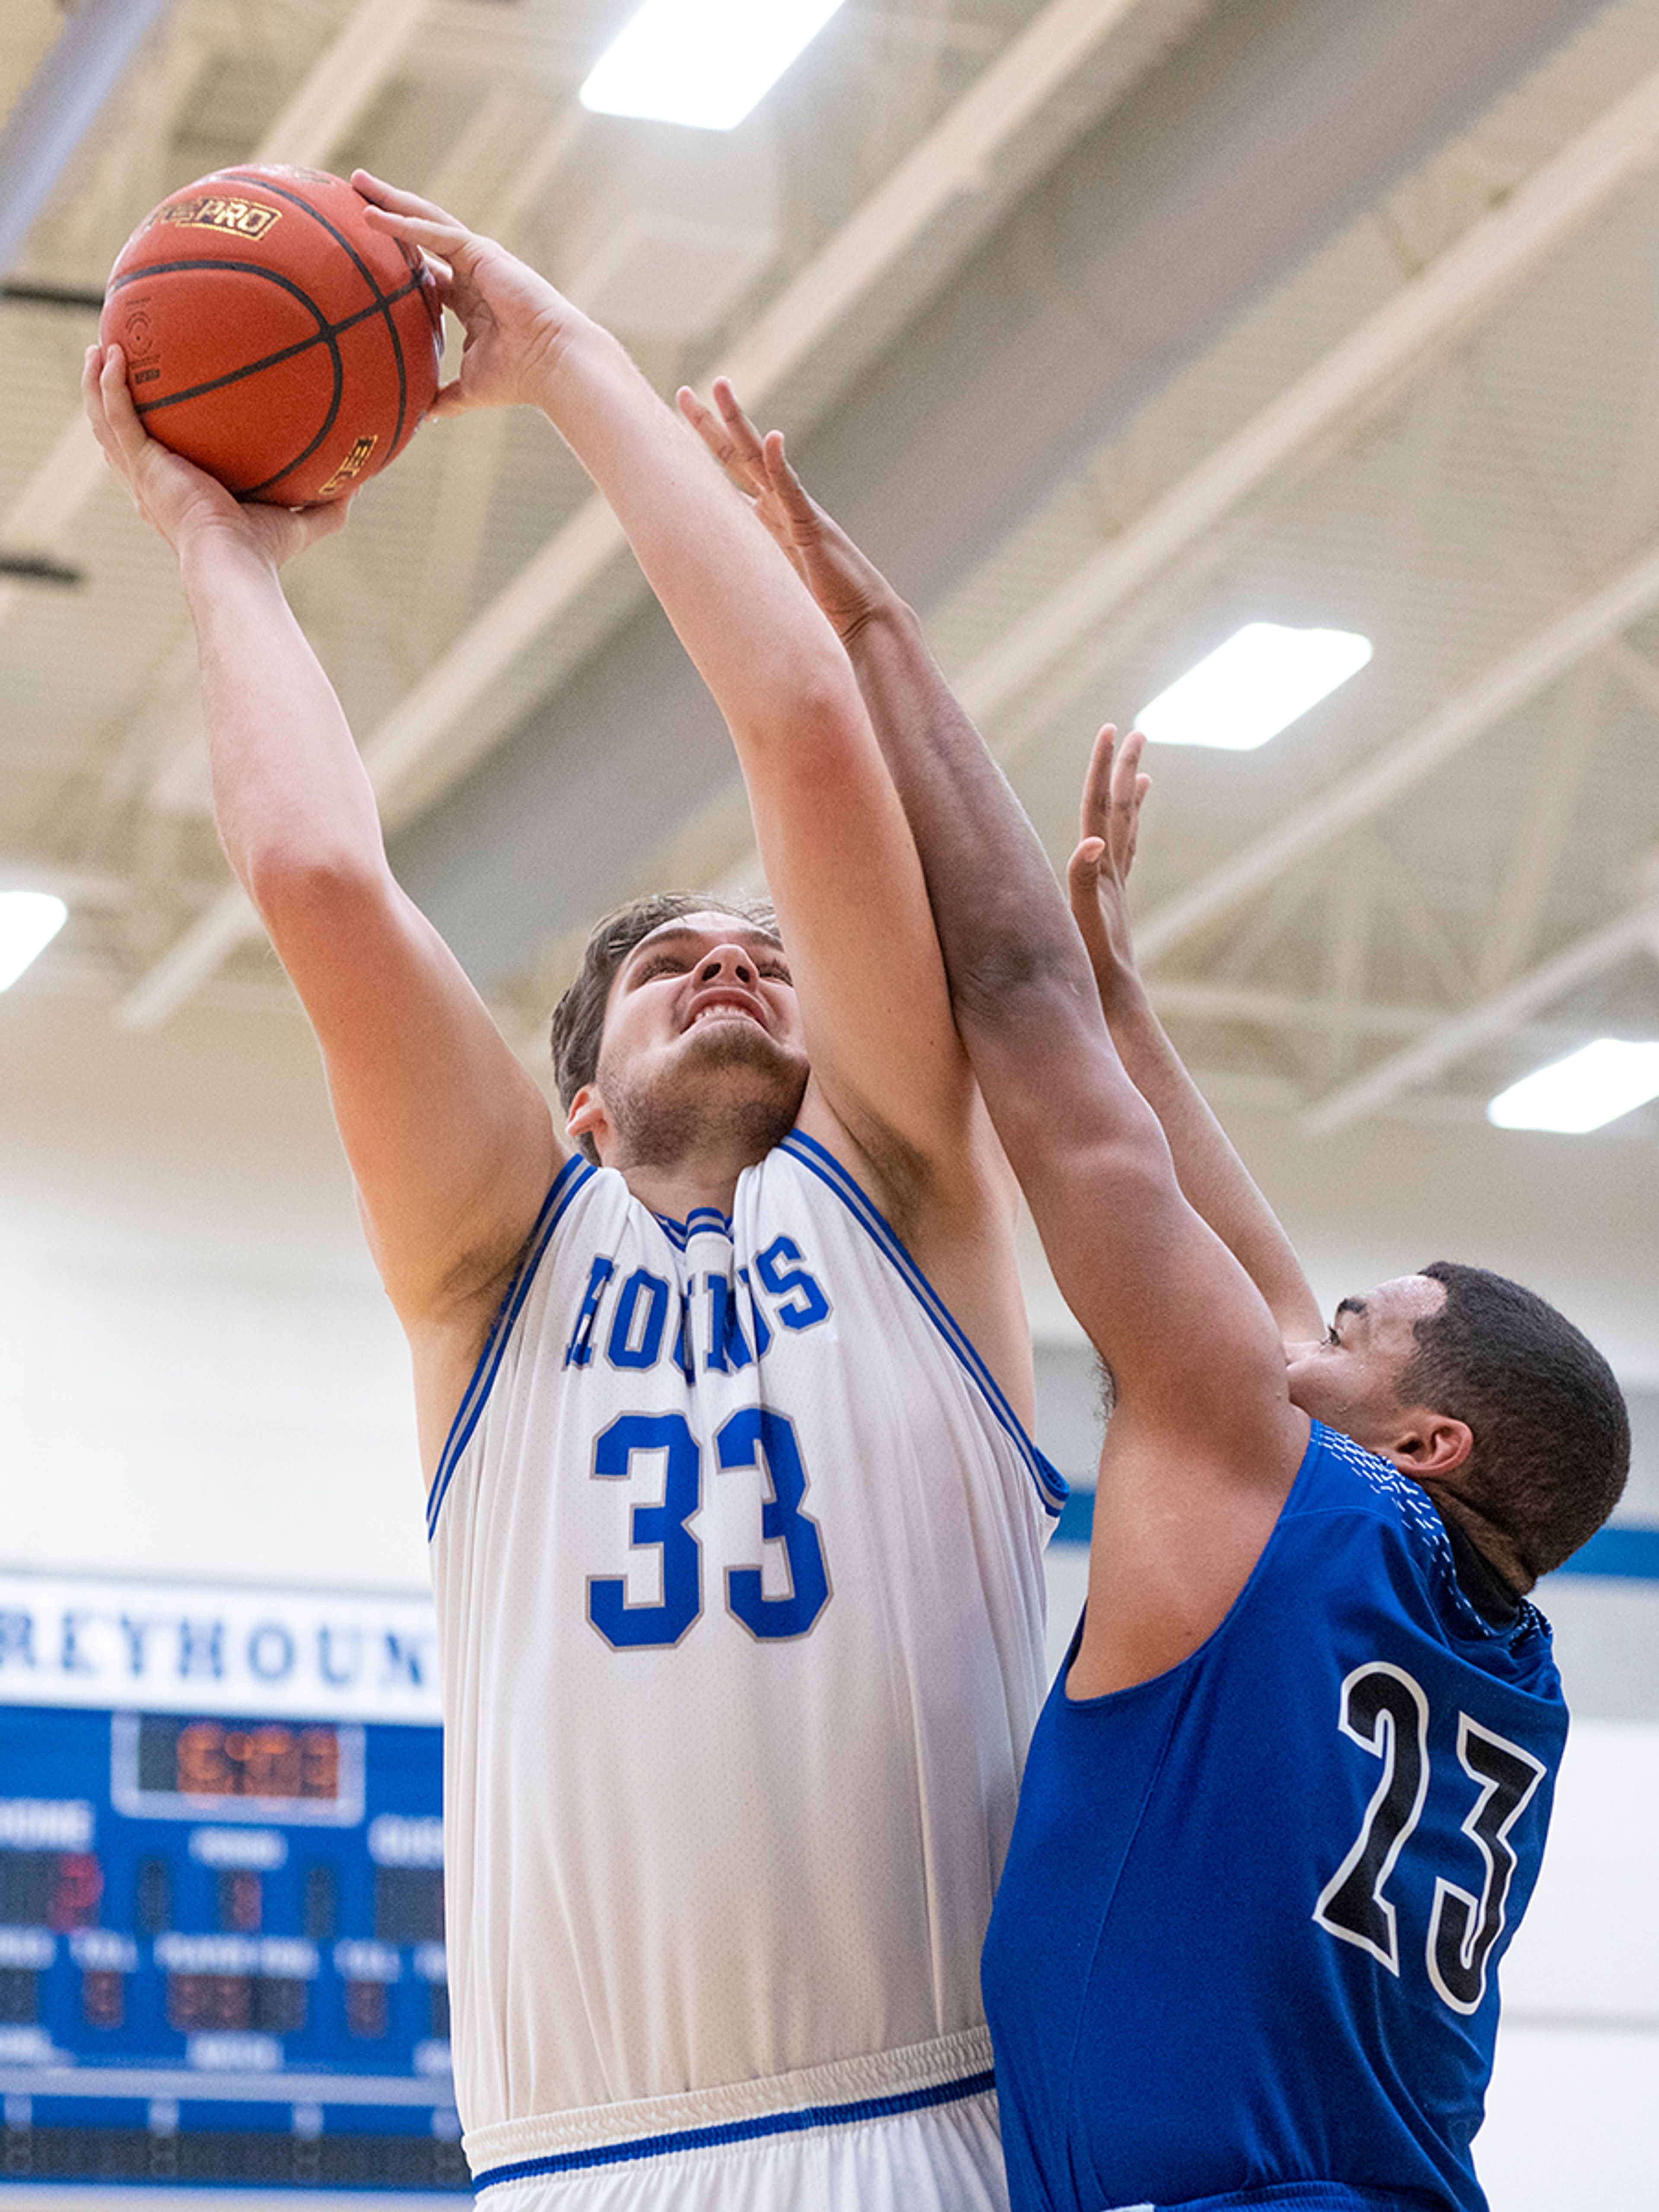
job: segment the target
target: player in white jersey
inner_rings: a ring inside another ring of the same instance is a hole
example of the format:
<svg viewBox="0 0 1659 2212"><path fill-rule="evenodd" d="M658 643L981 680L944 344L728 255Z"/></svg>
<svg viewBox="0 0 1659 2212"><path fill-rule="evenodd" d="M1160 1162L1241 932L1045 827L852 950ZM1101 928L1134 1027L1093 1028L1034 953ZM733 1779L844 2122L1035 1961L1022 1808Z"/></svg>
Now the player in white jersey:
<svg viewBox="0 0 1659 2212"><path fill-rule="evenodd" d="M492 2203L983 2212L1004 2202L976 1961L1041 1685L1041 1543L1060 1492L1026 1439L1032 1384L1012 1245L1013 1194L957 1037L919 866L845 653L784 558L615 343L501 247L359 173L383 226L432 254L467 339L461 374L434 411L524 401L543 407L602 489L732 730L782 930L684 900L635 915L587 964L562 1059L571 1154L454 960L389 875L369 787L336 699L282 599L277 567L341 517L241 506L146 437L127 399L118 350L88 356L88 407L105 450L176 550L198 633L220 832L318 1030L375 1260L410 1340L433 1525L447 1712L448 1909L459 2096L471 2161Z"/></svg>

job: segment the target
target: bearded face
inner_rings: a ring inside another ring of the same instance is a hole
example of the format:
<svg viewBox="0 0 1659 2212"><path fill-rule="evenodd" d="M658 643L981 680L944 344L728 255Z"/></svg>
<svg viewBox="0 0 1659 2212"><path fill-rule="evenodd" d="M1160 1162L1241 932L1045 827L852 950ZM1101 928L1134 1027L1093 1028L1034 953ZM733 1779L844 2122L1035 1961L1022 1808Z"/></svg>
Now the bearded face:
<svg viewBox="0 0 1659 2212"><path fill-rule="evenodd" d="M612 1132L608 1164L665 1167L703 1148L757 1162L787 1134L799 1111L809 1072L795 995L777 940L726 915L703 914L666 924L635 948L613 983L594 1085Z"/></svg>

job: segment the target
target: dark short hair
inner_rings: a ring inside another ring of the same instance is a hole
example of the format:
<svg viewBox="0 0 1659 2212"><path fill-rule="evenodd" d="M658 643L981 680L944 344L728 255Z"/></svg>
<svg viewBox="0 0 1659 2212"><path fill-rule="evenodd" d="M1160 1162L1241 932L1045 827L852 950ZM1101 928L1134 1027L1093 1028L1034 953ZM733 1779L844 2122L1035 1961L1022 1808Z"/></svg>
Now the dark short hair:
<svg viewBox="0 0 1659 2212"><path fill-rule="evenodd" d="M1626 1404L1608 1364L1576 1327L1539 1296L1508 1279L1474 1267L1438 1261L1420 1271L1446 1290L1442 1309L1415 1324L1416 1351L1400 1374L1401 1403L1420 1405L1466 1422L1473 1434L1470 1503L1508 1537L1533 1579L1559 1565L1603 1523L1621 1495L1629 1467L1630 1434Z"/></svg>
<svg viewBox="0 0 1659 2212"><path fill-rule="evenodd" d="M611 988L618 970L635 945L665 923L703 912L726 915L777 939L776 913L769 901L757 899L732 902L703 893L655 893L629 903L601 919L590 933L577 975L560 999L551 1018L550 1041L556 1086L567 1115L577 1093L595 1079ZM581 1149L597 1161L592 1141L584 1138Z"/></svg>

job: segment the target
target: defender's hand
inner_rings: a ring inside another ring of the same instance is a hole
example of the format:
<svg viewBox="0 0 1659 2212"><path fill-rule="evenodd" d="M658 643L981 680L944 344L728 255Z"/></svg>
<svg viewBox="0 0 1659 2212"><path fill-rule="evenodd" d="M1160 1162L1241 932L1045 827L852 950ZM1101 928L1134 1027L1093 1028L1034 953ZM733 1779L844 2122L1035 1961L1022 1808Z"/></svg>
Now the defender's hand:
<svg viewBox="0 0 1659 2212"><path fill-rule="evenodd" d="M1080 842L1068 865L1067 881L1072 911L1086 944L1104 1000L1114 969L1133 969L1127 883L1135 854L1141 807L1152 781L1139 767L1146 739L1141 732L1133 731L1118 747L1115 726L1107 725L1096 738L1080 804Z"/></svg>
<svg viewBox="0 0 1659 2212"><path fill-rule="evenodd" d="M893 602L892 588L837 524L809 496L787 459L782 433L772 431L763 439L740 407L729 380L719 378L712 387L716 413L684 387L677 395L680 411L750 501L756 514L790 559L843 643L848 643L879 608Z"/></svg>
<svg viewBox="0 0 1659 2212"><path fill-rule="evenodd" d="M473 232L434 204L387 184L361 169L353 172L351 185L369 202L369 224L425 254L434 277L441 301L455 313L465 333L460 374L438 392L429 412L437 417L484 406L540 403L570 330L582 318L552 285L495 241Z"/></svg>
<svg viewBox="0 0 1659 2212"><path fill-rule="evenodd" d="M122 478L141 514L179 551L199 532L216 531L246 545L276 566L343 526L349 499L297 508L237 500L214 477L161 445L147 433L131 398L122 349L88 347L82 372L82 399L95 436L109 464Z"/></svg>

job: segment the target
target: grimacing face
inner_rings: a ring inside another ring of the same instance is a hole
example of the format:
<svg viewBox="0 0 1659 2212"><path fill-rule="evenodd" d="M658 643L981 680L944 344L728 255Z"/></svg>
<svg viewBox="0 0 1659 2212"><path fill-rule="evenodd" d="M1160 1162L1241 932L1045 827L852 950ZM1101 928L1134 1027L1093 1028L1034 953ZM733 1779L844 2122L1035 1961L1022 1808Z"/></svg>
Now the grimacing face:
<svg viewBox="0 0 1659 2212"><path fill-rule="evenodd" d="M1399 1393L1400 1379L1417 1351L1416 1324L1438 1312L1447 1297L1443 1285L1429 1277L1413 1275L1393 1279L1363 1295L1342 1299L1324 1340L1286 1347L1291 1401L1304 1412L1383 1456L1390 1456L1404 1412Z"/></svg>
<svg viewBox="0 0 1659 2212"><path fill-rule="evenodd" d="M595 1083L592 1086L630 1158L672 1157L684 1144L690 1126L726 1121L755 1131L762 1152L792 1127L809 1070L799 1007L782 947L771 935L729 915L691 915L662 925L634 947L611 985ZM775 1128L768 1144L759 1133Z"/></svg>

